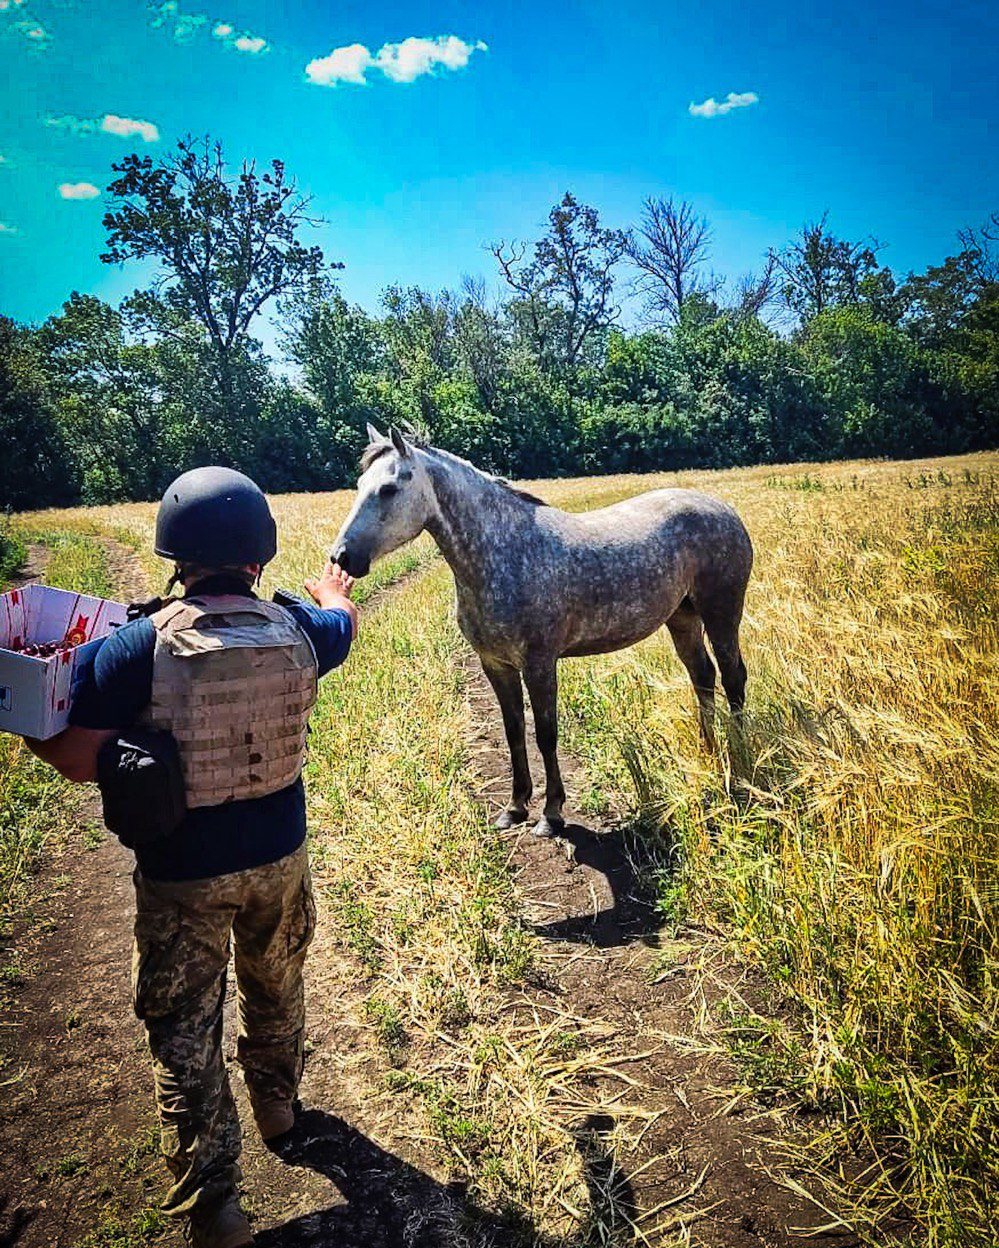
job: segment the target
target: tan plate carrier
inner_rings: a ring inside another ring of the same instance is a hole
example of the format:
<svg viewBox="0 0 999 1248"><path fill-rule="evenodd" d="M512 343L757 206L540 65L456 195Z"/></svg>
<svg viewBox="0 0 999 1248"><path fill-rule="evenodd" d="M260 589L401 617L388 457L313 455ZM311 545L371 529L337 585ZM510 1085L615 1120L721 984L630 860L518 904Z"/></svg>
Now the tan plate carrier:
<svg viewBox="0 0 999 1248"><path fill-rule="evenodd" d="M311 642L288 611L275 604L237 595L176 599L150 617L157 634L154 656L152 696L143 721L172 733L178 744L183 767L188 807L200 807L265 796L286 787L298 778L305 760L307 721L317 695L318 665Z"/></svg>

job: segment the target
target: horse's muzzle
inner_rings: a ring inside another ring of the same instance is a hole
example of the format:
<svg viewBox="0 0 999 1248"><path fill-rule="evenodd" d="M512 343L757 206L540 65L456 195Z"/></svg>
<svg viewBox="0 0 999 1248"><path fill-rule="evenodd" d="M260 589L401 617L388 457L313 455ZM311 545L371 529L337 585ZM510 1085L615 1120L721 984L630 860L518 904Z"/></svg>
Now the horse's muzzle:
<svg viewBox="0 0 999 1248"><path fill-rule="evenodd" d="M330 556L331 561L339 565L344 572L356 578L360 578L366 575L370 569L370 560L366 557L360 556L355 552L351 552L345 545L338 549L331 551Z"/></svg>

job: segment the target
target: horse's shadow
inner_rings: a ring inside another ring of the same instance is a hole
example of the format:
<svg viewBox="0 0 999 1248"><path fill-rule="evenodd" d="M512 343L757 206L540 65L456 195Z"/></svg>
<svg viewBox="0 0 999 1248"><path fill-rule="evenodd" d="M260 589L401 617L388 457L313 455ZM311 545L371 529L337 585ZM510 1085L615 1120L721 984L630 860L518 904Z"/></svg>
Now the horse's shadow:
<svg viewBox="0 0 999 1248"><path fill-rule="evenodd" d="M534 933L546 939L576 941L606 948L650 938L665 924L665 917L657 901L655 880L665 870L649 850L649 842L640 831L624 824L598 833L583 825L575 823L565 825L557 839L564 844L576 863L596 871L607 880L612 897L612 906L593 913L587 896L585 913L574 914L556 921L531 925Z"/></svg>
<svg viewBox="0 0 999 1248"><path fill-rule="evenodd" d="M6 1195L0 1195L0 1248L13 1248L19 1241L24 1231L35 1219L38 1213L38 1209L26 1209L18 1205L10 1210L11 1198Z"/></svg>
<svg viewBox="0 0 999 1248"><path fill-rule="evenodd" d="M309 1168L327 1177L341 1193L343 1202L255 1234L256 1248L412 1248L575 1248L584 1238L554 1239L541 1235L529 1220L515 1211L501 1215L481 1209L467 1195L461 1183L444 1184L387 1151L342 1119L318 1109L300 1112L294 1131L272 1150L290 1164ZM626 1179L615 1168L601 1137L614 1126L610 1118L593 1116L574 1132L575 1143L581 1154L594 1217L615 1234L615 1244L634 1242L630 1227L635 1214L634 1196Z"/></svg>

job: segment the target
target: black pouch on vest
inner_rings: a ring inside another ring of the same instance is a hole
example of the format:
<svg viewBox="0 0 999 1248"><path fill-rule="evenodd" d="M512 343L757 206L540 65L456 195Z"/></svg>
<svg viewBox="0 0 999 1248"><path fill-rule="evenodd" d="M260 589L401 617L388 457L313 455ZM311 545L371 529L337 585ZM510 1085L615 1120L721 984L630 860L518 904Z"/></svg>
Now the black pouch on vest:
<svg viewBox="0 0 999 1248"><path fill-rule="evenodd" d="M100 749L97 760L97 778L102 797L104 824L130 849L140 848L168 836L178 827L187 810L181 761L176 740L168 731L144 727L135 727L110 738Z"/></svg>

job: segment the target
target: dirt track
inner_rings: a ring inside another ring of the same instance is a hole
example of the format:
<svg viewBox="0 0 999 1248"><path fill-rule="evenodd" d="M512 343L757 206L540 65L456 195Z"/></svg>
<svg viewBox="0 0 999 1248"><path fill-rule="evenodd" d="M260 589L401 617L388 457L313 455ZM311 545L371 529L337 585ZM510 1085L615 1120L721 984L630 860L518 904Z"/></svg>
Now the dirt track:
<svg viewBox="0 0 999 1248"><path fill-rule="evenodd" d="M695 1010L683 964L652 983L658 917L648 898L640 896L618 832L572 823L559 841L540 841L525 830L510 834L511 851L528 923L543 937L545 985L514 993L512 1005L525 1010L557 998L561 1009L603 1024L623 1054L645 1056L623 1067L653 1116L625 1177L626 1200L637 1212L666 1207L690 1224L691 1243L709 1248L757 1248L799 1242L787 1228L814 1226L828 1220L766 1177L769 1123L747 1104L725 1113L732 1071L722 1059L698 1057L674 1037L697 1037ZM151 1079L141 1031L130 1005L131 855L108 836L93 850L76 840L49 872L68 881L41 907L45 921L17 934L29 970L4 1018L0 1044L9 1060L3 1074L0 1127L4 1164L0 1187L0 1248L67 1248L116 1219L126 1228L163 1190L163 1169L155 1153ZM460 1189L437 1182L422 1146L407 1135L380 1087L377 1058L361 1035L363 998L354 968L333 945L320 915L320 928L309 966L310 1053L302 1093L306 1106L304 1140L283 1160L264 1150L249 1126L243 1159L248 1201L263 1248L311 1244L353 1248L437 1245L460 1224L477 1221L482 1243L509 1244L512 1233L469 1208ZM473 753L484 799L494 807L505 794L507 760L498 711L471 658L467 667L471 722L477 726ZM250 1124L242 1083L233 1078L243 1122ZM226 1023L226 1054L234 1050L231 998ZM566 759L570 809L578 773ZM170 1228L154 1242L180 1245L182 1237ZM597 1141L604 1124L591 1122L589 1139ZM540 759L532 752L532 770L540 778ZM850 1237L822 1241L850 1245Z"/></svg>

